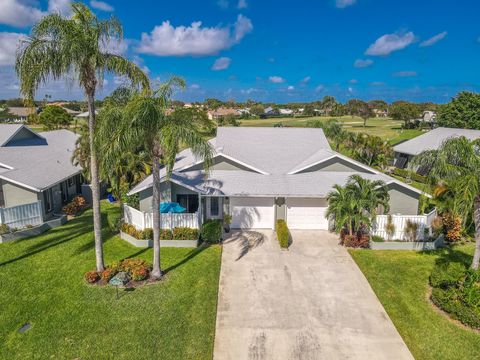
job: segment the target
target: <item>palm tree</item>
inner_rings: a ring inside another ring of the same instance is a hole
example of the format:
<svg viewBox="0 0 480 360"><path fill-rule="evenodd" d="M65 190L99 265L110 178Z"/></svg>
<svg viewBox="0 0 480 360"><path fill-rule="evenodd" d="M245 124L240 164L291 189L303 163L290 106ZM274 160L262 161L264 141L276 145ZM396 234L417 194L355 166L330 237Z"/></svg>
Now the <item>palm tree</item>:
<svg viewBox="0 0 480 360"><path fill-rule="evenodd" d="M160 210L161 194L160 189L161 177L160 170L166 181L170 178L177 155L181 147L185 146L190 148L195 157L204 159L207 169L211 161L212 150L208 142L203 136L201 130L203 120L199 121L196 117L190 118L186 116L169 116L165 113L169 106L172 91L175 86L185 87L182 79L173 78L164 84L156 91L150 91L134 94L125 107L120 107L113 105L108 105L102 111L104 116L112 122L116 122L120 125L115 133L108 133L110 141L118 144L117 151L132 151L141 147L145 149L152 168L153 184L153 198L152 202L153 220L153 268L151 274L152 279L160 279L162 276L160 256Z"/></svg>
<svg viewBox="0 0 480 360"><path fill-rule="evenodd" d="M101 229L99 175L97 160L97 156L94 145L95 115L95 94L98 86L102 85L104 73L109 72L128 77L136 85L140 84L145 88L149 88L149 79L138 66L121 56L109 52L105 50L108 44L121 40L123 36L122 26L116 18L105 20L98 19L88 7L80 3L72 3L72 15L69 19L55 13L46 16L33 26L30 36L19 46L16 62L16 71L20 81L21 94L29 100L33 101L35 93L41 84L68 76L73 76L83 90L87 99L89 115L88 125L89 129L90 168L96 261L96 269L101 272L104 268Z"/></svg>
<svg viewBox="0 0 480 360"><path fill-rule="evenodd" d="M457 214L463 217L464 219L473 214L473 221L475 225L475 239L476 243L475 250L471 267L478 270L480 259L480 140L471 141L464 137L447 139L438 150L431 150L425 151L415 157L411 163L412 168L420 167L423 170L428 173L428 177L432 183L446 185L455 196L452 200L452 206Z"/></svg>
<svg viewBox="0 0 480 360"><path fill-rule="evenodd" d="M384 211L389 212L389 197L388 190L385 183L379 180L374 181L365 179L358 175L352 175L348 180L346 186L335 185L333 190L329 193L327 197L329 205L327 209L326 216L335 218L335 230L338 232L345 228L348 230L349 235L353 235L363 226L370 227L372 221L375 217L379 206L383 207Z"/></svg>

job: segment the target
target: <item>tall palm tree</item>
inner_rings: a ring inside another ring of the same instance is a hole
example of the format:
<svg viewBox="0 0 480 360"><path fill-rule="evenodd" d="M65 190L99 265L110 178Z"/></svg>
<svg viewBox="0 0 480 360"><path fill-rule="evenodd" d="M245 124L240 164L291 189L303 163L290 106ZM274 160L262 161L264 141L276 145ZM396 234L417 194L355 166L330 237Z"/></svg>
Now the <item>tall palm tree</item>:
<svg viewBox="0 0 480 360"><path fill-rule="evenodd" d="M73 76L83 90L88 104L89 120L90 169L96 261L96 268L98 272L104 269L101 229L99 175L97 160L97 156L94 145L95 115L95 96L97 87L102 85L104 73L109 72L128 77L136 85L142 85L145 89L150 87L148 78L139 67L122 56L111 53L106 50L108 45L122 40L123 34L122 26L116 18L105 20L99 20L88 7L81 3L72 3L72 16L67 18L55 13L46 16L33 26L30 36L22 42L18 50L16 62L16 71L20 81L21 94L32 101L36 91L41 84L68 76Z"/></svg>
<svg viewBox="0 0 480 360"><path fill-rule="evenodd" d="M385 183L379 180L374 181L362 178L358 175L352 175L348 180L346 186L335 185L333 190L329 193L327 197L329 205L327 209L326 216L335 218L335 230L338 232L345 228L349 231L349 235L353 235L359 230L361 225L370 227L372 221L376 215L378 207L382 206L385 211L389 212L389 197L388 190Z"/></svg>
<svg viewBox="0 0 480 360"><path fill-rule="evenodd" d="M161 177L160 170L166 181L170 178L177 155L181 147L185 146L190 148L195 157L204 159L207 169L211 161L213 151L208 142L203 136L201 130L203 120L198 122L196 117L190 118L186 116L171 116L167 115L172 90L176 86L184 87L183 79L173 78L164 84L156 91L150 91L134 94L125 107L109 106L102 110L104 116L110 119L110 123L117 121L120 125L116 132L108 135L111 143L118 143L117 151L134 150L141 146L146 152L152 168L153 186L153 198L152 202L153 220L153 268L151 274L152 279L160 279L162 276L160 254L160 211L161 193L160 189Z"/></svg>
<svg viewBox="0 0 480 360"><path fill-rule="evenodd" d="M425 151L415 157L411 163L412 168L420 167L428 173L428 177L432 183L441 184L446 184L455 195L452 202L455 210L457 214L465 218L473 214L473 221L475 225L475 239L476 243L475 250L471 267L478 270L480 259L480 140L471 141L464 137L447 139L438 150L433 150Z"/></svg>

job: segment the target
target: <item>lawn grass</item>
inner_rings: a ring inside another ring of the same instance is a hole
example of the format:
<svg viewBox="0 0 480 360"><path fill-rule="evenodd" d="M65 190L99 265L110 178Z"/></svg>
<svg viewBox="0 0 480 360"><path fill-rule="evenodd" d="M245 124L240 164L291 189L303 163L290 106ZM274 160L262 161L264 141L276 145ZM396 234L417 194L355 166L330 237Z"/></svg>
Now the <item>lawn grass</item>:
<svg viewBox="0 0 480 360"><path fill-rule="evenodd" d="M272 127L277 123L281 123L285 126L296 127L305 127L309 121L315 120L326 121L332 119L336 119L343 124L344 128L349 131L366 133L366 134L378 136L393 143L412 138L421 134L421 132L417 130L403 130L401 127L403 121L394 120L390 118L374 118L368 119L365 127L362 125L364 124L363 119L353 116L329 117L320 117L306 117L296 118L292 117L259 119L250 119L240 120L241 126Z"/></svg>
<svg viewBox="0 0 480 360"><path fill-rule="evenodd" d="M426 359L471 359L478 358L480 351L480 334L462 327L454 323L434 308L428 299L429 283L429 277L436 260L445 257L449 259L460 257L467 258L469 262L473 253L473 244L456 247L453 251L445 250L421 253L410 251L385 251L351 250L350 253L364 274L415 358L419 360Z"/></svg>
<svg viewBox="0 0 480 360"><path fill-rule="evenodd" d="M197 249L162 248L162 266L167 272L165 280L160 283L141 287L129 292L120 291L121 298L116 301L115 288L91 286L84 283L83 274L95 267L91 211L87 211L81 216L65 225L32 239L0 245L0 359L153 359L212 359L221 250L219 246L202 247ZM107 224L113 223L120 213L119 207L103 203L104 249L106 263L129 257L138 257L151 262L152 250L135 248L113 235ZM26 322L32 323L32 328L23 334L16 332Z"/></svg>

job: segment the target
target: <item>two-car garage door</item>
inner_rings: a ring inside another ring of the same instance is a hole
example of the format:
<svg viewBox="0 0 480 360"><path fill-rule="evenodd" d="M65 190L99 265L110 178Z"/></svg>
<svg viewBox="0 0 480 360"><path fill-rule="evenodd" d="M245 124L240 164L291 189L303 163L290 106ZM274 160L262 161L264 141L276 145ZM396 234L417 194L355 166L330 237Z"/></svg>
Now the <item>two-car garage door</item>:
<svg viewBox="0 0 480 360"><path fill-rule="evenodd" d="M328 220L324 217L328 206L326 199L310 198L286 198L287 211L286 218L288 227L291 229L321 229L328 230Z"/></svg>
<svg viewBox="0 0 480 360"><path fill-rule="evenodd" d="M263 197L231 197L230 204L232 216L232 228L266 228L270 229L274 227L275 215L274 199ZM325 214L327 207L327 203L325 199L299 198L286 198L286 218L287 224L290 229L328 229L328 222L325 218Z"/></svg>

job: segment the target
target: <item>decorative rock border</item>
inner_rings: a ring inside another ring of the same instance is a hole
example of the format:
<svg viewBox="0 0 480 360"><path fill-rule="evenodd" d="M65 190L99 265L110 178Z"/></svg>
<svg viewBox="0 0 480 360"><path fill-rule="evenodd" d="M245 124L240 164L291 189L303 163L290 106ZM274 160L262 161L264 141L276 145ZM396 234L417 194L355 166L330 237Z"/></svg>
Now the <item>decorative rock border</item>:
<svg viewBox="0 0 480 360"><path fill-rule="evenodd" d="M160 240L160 247L166 247L187 248L194 248L199 246L199 240ZM132 245L136 247L153 247L153 240L140 240L128 234L121 231L120 234L121 239L125 240Z"/></svg>
<svg viewBox="0 0 480 360"><path fill-rule="evenodd" d="M370 250L399 250L422 251L435 250L444 247L444 236L440 235L435 241L428 242L418 241L414 242L402 241L392 241L378 242L370 241Z"/></svg>
<svg viewBox="0 0 480 360"><path fill-rule="evenodd" d="M0 235L0 243L4 243L36 236L41 234L51 229L64 225L67 221L67 217L63 215L63 216L47 221L39 225L35 226L31 228L27 228L19 230L13 233L9 233Z"/></svg>

